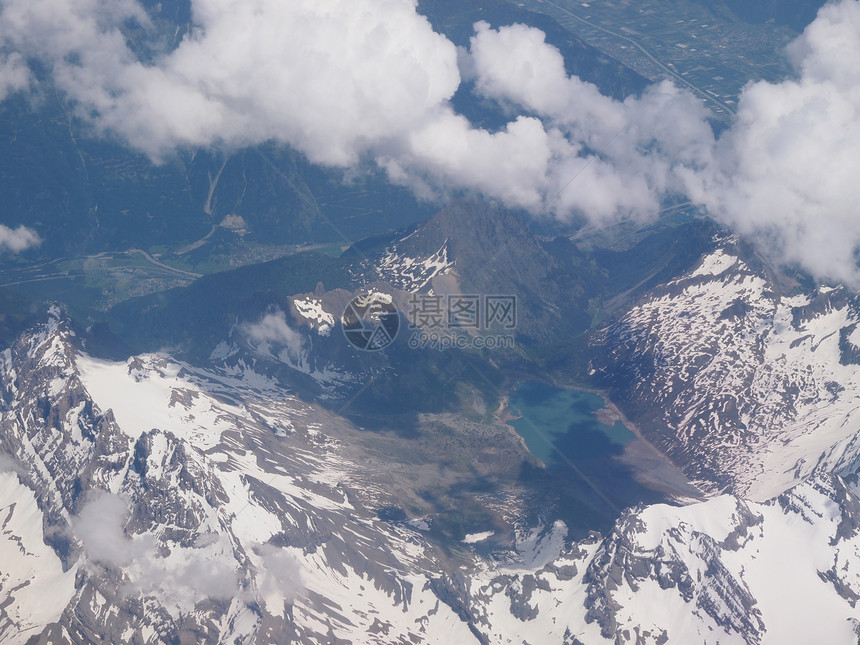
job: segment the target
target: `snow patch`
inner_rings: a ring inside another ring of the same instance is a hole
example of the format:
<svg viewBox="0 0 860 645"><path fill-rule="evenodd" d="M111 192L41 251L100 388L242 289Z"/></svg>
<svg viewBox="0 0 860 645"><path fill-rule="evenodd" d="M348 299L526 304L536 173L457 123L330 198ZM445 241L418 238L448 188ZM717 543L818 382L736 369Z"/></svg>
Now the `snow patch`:
<svg viewBox="0 0 860 645"><path fill-rule="evenodd" d="M443 275L454 265L453 261L449 261L447 253L448 243L447 238L438 251L426 258L417 258L408 256L399 252L396 245L388 248L376 268L379 278L396 288L409 293L416 293L425 287L438 275Z"/></svg>
<svg viewBox="0 0 860 645"><path fill-rule="evenodd" d="M704 258L701 263L689 276L690 277L709 275L716 276L720 275L729 269L737 263L738 259L737 257L726 253L723 249L718 249Z"/></svg>
<svg viewBox="0 0 860 645"><path fill-rule="evenodd" d="M0 477L0 608L0 640L4 643L22 643L50 623L57 621L74 595L77 564L64 573L61 561L50 547L46 546L43 528L43 516L32 491L20 482L17 475L11 472L1 472Z"/></svg>
<svg viewBox="0 0 860 645"><path fill-rule="evenodd" d="M303 317L311 322L313 327L315 327L318 334L322 336L328 336L335 323L335 319L333 315L323 309L321 300L317 298L309 297L302 299L297 298L292 301L298 313Z"/></svg>
<svg viewBox="0 0 860 645"><path fill-rule="evenodd" d="M125 362L114 362L96 359L82 353L76 360L81 380L95 403L103 411L112 410L119 427L134 440L144 433L155 428L168 431L204 450L217 445L222 432L235 427L230 421L240 410L224 404L184 376L184 365L159 355L148 355L132 358Z"/></svg>
<svg viewBox="0 0 860 645"><path fill-rule="evenodd" d="M477 533L467 534L460 542L467 544L474 544L485 540L493 536L496 532L491 530Z"/></svg>

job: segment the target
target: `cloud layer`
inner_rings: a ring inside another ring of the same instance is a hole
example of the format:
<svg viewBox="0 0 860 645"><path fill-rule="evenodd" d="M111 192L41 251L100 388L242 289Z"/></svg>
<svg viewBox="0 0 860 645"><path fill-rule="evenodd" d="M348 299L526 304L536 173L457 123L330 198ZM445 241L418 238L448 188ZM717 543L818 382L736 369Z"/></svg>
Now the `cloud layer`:
<svg viewBox="0 0 860 645"><path fill-rule="evenodd" d="M848 0L822 8L817 18L788 49L796 70L796 77L776 84L760 82L749 85L739 98L737 123L719 140L709 172L691 178L689 193L722 222L762 243L774 256L799 263L818 277L846 282L856 288L860 287L857 265L860 237L860 71L860 2Z"/></svg>
<svg viewBox="0 0 860 645"><path fill-rule="evenodd" d="M37 246L42 242L37 233L31 229L22 225L13 229L4 225L0 224L0 252L4 251L12 253L18 253Z"/></svg>
<svg viewBox="0 0 860 645"><path fill-rule="evenodd" d="M80 512L73 520L73 529L90 561L111 567L124 568L127 582L121 591L126 594L147 594L156 592L170 604L186 612L192 610L197 602L203 598L229 599L241 594L238 572L229 565L230 543L222 539L223 544L211 543L205 548L174 548L169 556L165 557L160 553L157 538L150 534L127 536L124 529L130 514L129 502L123 497L102 491L92 491Z"/></svg>
<svg viewBox="0 0 860 645"><path fill-rule="evenodd" d="M131 510L128 499L105 491L94 490L89 492L86 500L78 515L73 518L73 531L83 548L91 568L94 564L123 569L125 582L119 592L129 595L157 593L168 607L178 612L188 613L204 598L227 600L235 597L248 601L252 600L242 580L234 558L234 546L225 534L202 534L193 548L183 548L173 543L165 556L156 537L150 533L127 535L125 529ZM282 613L284 603L291 603L302 589L299 563L285 550L269 545L254 545L252 552L261 559L254 573L262 599L272 604L272 613Z"/></svg>
<svg viewBox="0 0 860 645"><path fill-rule="evenodd" d="M211 146L241 147L271 141L293 146L318 163L346 168L370 162L385 168L391 179L428 196L456 189L476 190L513 206L553 212L560 217L583 216L598 224L625 217L652 218L669 197L686 195L778 257L799 263L818 276L860 285L855 256L860 238L860 222L851 209L860 196L852 171L860 166L860 148L851 145L860 133L860 72L853 63L860 53L860 1L850 0L827 6L790 49L797 76L777 84L754 82L742 92L736 122L716 141L701 101L666 81L622 102L602 95L597 87L566 74L561 54L545 42L542 31L518 24L496 30L478 22L468 50L459 52L417 12L415 0L192 0L194 27L174 50L151 47L152 59L140 60L126 35L132 26L135 39L159 43L154 25L136 0L0 0L0 96L34 84L23 60L39 60L80 115L99 134L117 137L158 161L182 147ZM495 133L476 127L449 104L464 77L474 83L475 92L504 106L512 115L509 124Z"/></svg>
<svg viewBox="0 0 860 645"><path fill-rule="evenodd" d="M280 308L266 313L257 323L244 323L240 328L240 332L246 336L258 350L270 355L275 356L288 363L298 363L305 352L305 345L304 338L300 332L293 329L287 322L285 313Z"/></svg>
<svg viewBox="0 0 860 645"><path fill-rule="evenodd" d="M273 140L297 147L313 161L333 165L351 165L366 151L415 128L432 110L452 97L460 82L455 45L433 31L427 21L416 13L414 3L402 0L193 0L194 29L175 50L159 55L150 65L137 59L119 27L130 24L139 25L138 34L154 31L146 12L133 0L4 0L0 17L1 31L8 48L50 64L55 82L76 104L80 114L90 119L99 130L119 135L132 146L158 159L178 146L247 145Z"/></svg>

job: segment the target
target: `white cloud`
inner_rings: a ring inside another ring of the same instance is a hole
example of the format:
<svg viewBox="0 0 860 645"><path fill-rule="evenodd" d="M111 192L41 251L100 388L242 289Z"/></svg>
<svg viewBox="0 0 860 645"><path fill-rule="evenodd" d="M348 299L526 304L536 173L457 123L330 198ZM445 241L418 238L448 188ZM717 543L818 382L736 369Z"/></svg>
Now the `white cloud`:
<svg viewBox="0 0 860 645"><path fill-rule="evenodd" d="M74 521L74 532L84 546L84 550L93 561L112 566L126 566L137 556L149 551L152 545L135 544L123 531L129 516L129 509L126 500L116 495L100 491L94 491L88 497Z"/></svg>
<svg viewBox="0 0 860 645"><path fill-rule="evenodd" d="M565 160L583 155L582 144L601 139L599 132L581 141L531 116L515 117L500 133L476 129L447 103L460 85L457 50L449 40L433 31L427 20L416 12L415 0L192 0L195 28L175 49L146 64L134 57L118 26L133 20L151 30L144 12L134 0L3 0L0 33L10 46L50 64L55 81L84 117L100 132L113 134L158 160L179 146L244 146L271 140L294 146L318 163L348 167L368 158L388 169L393 179L431 193L452 188L481 191L508 204L537 209L560 187L556 170ZM629 209L633 196L612 201L606 196L626 179L595 163L591 180L607 179L602 199L582 200L611 212L619 202ZM540 31L517 27L498 36L531 39L534 46L524 54L560 59L558 52L544 45ZM565 81L600 97L595 87L564 77ZM484 42L496 33L481 27Z"/></svg>
<svg viewBox="0 0 860 645"><path fill-rule="evenodd" d="M135 59L117 26L131 19L146 24L145 14L134 0L5 0L0 22L5 40L24 52L50 62L57 84L100 129L116 134L135 147L157 158L182 145L247 145L273 140L295 146L315 162L344 166L355 163L368 148L412 130L432 109L452 96L460 83L454 44L434 32L410 0L194 0L192 7L196 27L175 50L160 57L150 66Z"/></svg>
<svg viewBox="0 0 860 645"><path fill-rule="evenodd" d="M192 611L197 603L205 598L228 600L235 597L246 602L253 600L241 583L234 552L235 546L224 533L202 533L193 548L182 548L172 544L167 556L160 553L158 540L151 534L127 535L124 529L132 512L127 498L104 491L96 490L89 493L79 513L72 519L73 530L91 564L95 563L124 570L125 581L118 591L124 595L155 595L175 615ZM254 575L257 591L271 613L283 616L285 603L290 605L304 588L299 563L287 550L267 544L255 544L249 554L259 559Z"/></svg>
<svg viewBox="0 0 860 645"><path fill-rule="evenodd" d="M30 73L21 55L15 52L5 55L0 54L0 100L4 99L10 94L14 92L26 89L30 83Z"/></svg>
<svg viewBox="0 0 860 645"><path fill-rule="evenodd" d="M846 0L823 7L817 18L789 49L797 71L797 77L778 83L757 82L746 87L739 101L737 121L718 143L715 165L710 172L690 178L690 192L722 221L755 240L777 258L799 263L818 277L838 280L860 288L857 258L860 241L860 180L860 67L860 2Z"/></svg>
<svg viewBox="0 0 860 645"><path fill-rule="evenodd" d="M380 162L393 180L408 184L426 178L438 185L451 189L469 189L476 190L500 199L511 205L533 208L540 208L547 180L547 173L553 159L554 145L565 145L545 130L539 119L521 116L509 124L503 131L493 133L472 127L468 120L448 109L440 109L435 117L406 135L402 145L394 154L380 157Z"/></svg>
<svg viewBox="0 0 860 645"><path fill-rule="evenodd" d="M707 208L712 216L750 238L777 261L795 262L821 279L834 279L860 288L857 260L860 255L860 182L856 179L860 163L860 56L860 1L844 0L824 7L816 19L788 49L797 71L796 77L779 83L755 82L745 88L739 102L737 119L716 142L703 105L690 94L666 82L652 86L642 95L619 102L601 94L596 87L566 74L561 54L546 44L541 31L521 25L492 30L485 24L477 24L467 66L480 94L543 117L549 126L561 129L573 146L581 144L587 152L560 154L548 166L549 181L543 183L545 197L581 172L574 183L560 194L553 210L562 215L570 211L582 212L598 223L622 215L646 218L656 213L663 197L683 193Z"/></svg>
<svg viewBox="0 0 860 645"><path fill-rule="evenodd" d="M4 250L13 253L17 253L39 245L41 240L37 233L31 229L22 225L13 229L1 224L0 225L0 251Z"/></svg>
<svg viewBox="0 0 860 645"><path fill-rule="evenodd" d="M624 216L648 217L656 214L663 196L685 189L682 178L687 171L700 168L709 163L714 140L704 107L691 95L666 82L652 86L640 97L632 97L620 102L602 94L596 86L567 75L560 51L546 44L544 32L531 27L516 25L493 30L485 23L477 23L475 36L471 40L469 69L474 76L478 92L503 104L525 109L546 119L550 126L564 133L563 143L554 145L554 159L547 170L544 198L558 196L551 208L562 216L578 211L596 222ZM575 177L575 184L564 188Z"/></svg>
<svg viewBox="0 0 860 645"><path fill-rule="evenodd" d="M157 539L152 534L127 535L125 529L130 513L129 501L121 496L102 491L91 491L79 513L73 519L73 531L82 544L85 553L91 562L124 569L128 582L119 590L125 594L144 594L157 593L165 604L179 611L187 612L193 609L196 602L204 598L228 599L241 594L237 572L232 565L232 548L228 540L220 538L200 548L173 548L166 558L159 553Z"/></svg>
<svg viewBox="0 0 860 645"><path fill-rule="evenodd" d="M275 310L264 315L258 323L245 323L241 328L246 336L263 351L275 355L271 347L282 347L286 353L285 362L297 362L304 352L304 338L301 333L290 327L286 320L285 313L281 310Z"/></svg>
<svg viewBox="0 0 860 645"><path fill-rule="evenodd" d="M276 547L270 544L259 545L255 550L262 558L262 564L257 573L257 588L270 613L277 615L284 615L283 605L293 603L296 597L304 588L301 578L300 565L294 557L284 549Z"/></svg>
<svg viewBox="0 0 860 645"><path fill-rule="evenodd" d="M561 53L545 42L545 34L538 29L518 24L494 30L485 22L475 24L476 33L470 40L471 72L475 78L477 91L484 96L495 98L552 118L569 126L577 139L598 150L626 124L622 104L602 94L596 86L567 75Z"/></svg>
<svg viewBox="0 0 860 645"><path fill-rule="evenodd" d="M21 472L21 468L14 460L10 455L0 454L0 473L6 473L10 472L19 473Z"/></svg>
<svg viewBox="0 0 860 645"><path fill-rule="evenodd" d="M654 176L643 182L630 175L640 170L628 161L624 170L591 156L630 120L623 105L600 95L597 87L566 76L560 54L545 43L541 31L517 25L497 32L480 23L472 45L472 66L481 92L519 104L549 121L525 115L515 118L499 133L477 129L447 103L460 85L457 48L416 12L415 0L241 0L192 0L195 29L173 50L146 64L134 57L118 26L131 20L151 30L145 13L134 0L3 0L0 32L8 45L51 64L55 81L99 132L111 133L158 160L178 147L215 145L244 146L271 140L295 146L315 162L349 167L369 158L387 169L393 179L432 194L440 190L463 189L479 191L513 205L537 210L566 183L568 171L585 166L589 190L565 194L583 196L557 202L558 212L583 209L596 218L634 211L638 203L653 211L665 178Z"/></svg>
<svg viewBox="0 0 860 645"><path fill-rule="evenodd" d="M539 30L518 24L494 30L479 22L468 51L459 51L418 14L413 0L192 0L194 28L176 48L143 63L129 49L119 25L137 23L141 33L158 37L136 0L0 0L0 33L6 57L0 64L0 95L29 84L22 60L38 58L52 70L54 82L98 133L114 135L157 160L182 147L213 146L241 147L271 140L296 147L315 162L347 168L371 161L385 168L394 181L412 186L421 195L437 195L453 189L474 190L534 212L547 207L561 217L580 213L598 224L622 217L651 218L668 196L687 194L723 222L748 235L779 258L798 262L815 274L860 285L854 256L860 237L860 221L852 209L858 201L860 114L860 2L849 0L827 6L790 50L798 77L776 84L753 83L742 93L736 122L716 142L701 101L665 81L621 102L601 94L597 87L566 74L562 57ZM448 103L461 82L461 67L479 93L506 106L513 115L508 125L495 133L474 127ZM298 351L297 338L283 331L280 342ZM278 317L268 320L269 334L281 327ZM11 236L0 229L0 247ZM18 228L18 244L27 243Z"/></svg>

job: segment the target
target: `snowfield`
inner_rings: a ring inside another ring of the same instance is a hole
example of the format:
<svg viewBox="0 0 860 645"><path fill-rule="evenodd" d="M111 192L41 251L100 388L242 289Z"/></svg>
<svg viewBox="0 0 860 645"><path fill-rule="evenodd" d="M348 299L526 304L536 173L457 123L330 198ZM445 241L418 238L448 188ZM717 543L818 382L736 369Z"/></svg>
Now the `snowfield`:
<svg viewBox="0 0 860 645"><path fill-rule="evenodd" d="M747 644L856 643L860 626L860 502L856 489L839 476L816 473L771 500L754 502L729 494L681 507L657 505L627 509L608 534L571 542L564 522L521 528L513 548L482 556L481 546L496 536L493 530L471 533L440 551L425 520L382 522L373 509L393 493L372 459L354 450L350 424L284 392L274 381L235 367L201 369L155 353L116 363L89 357L75 346L67 321L58 315L1 355L0 384L7 394L0 447L11 457L0 473L0 643L25 643L35 635L51 642L169 643L185 639L211 643L300 642L542 643ZM737 289L756 288L744 277Z"/></svg>
<svg viewBox="0 0 860 645"><path fill-rule="evenodd" d="M605 355L592 370L619 398L632 400L645 411L642 424L649 435L699 487L712 492L730 491L755 500L767 500L820 470L848 474L857 470L860 448L860 353L851 353L860 318L858 300L843 289L822 288L811 295L781 295L764 269L740 258L730 239L690 273L651 292L616 323L603 332L598 342L605 347Z"/></svg>

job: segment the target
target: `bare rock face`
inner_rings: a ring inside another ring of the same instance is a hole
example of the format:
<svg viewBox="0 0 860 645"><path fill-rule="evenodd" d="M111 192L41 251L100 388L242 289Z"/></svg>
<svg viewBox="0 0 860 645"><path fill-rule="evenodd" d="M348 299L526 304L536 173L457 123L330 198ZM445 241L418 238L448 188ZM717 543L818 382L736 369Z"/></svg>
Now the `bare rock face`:
<svg viewBox="0 0 860 645"><path fill-rule="evenodd" d="M639 423L647 438L666 452L693 482L711 493L732 492L759 500L772 498L818 470L848 474L856 470L860 448L855 432L860 394L860 367L854 357L860 349L860 334L855 333L860 315L857 298L843 289L822 287L810 293L786 292L766 266L736 237L716 238L716 250L704 256L693 270L645 295L635 306L595 337L597 357L592 365L593 375Z"/></svg>
<svg viewBox="0 0 860 645"><path fill-rule="evenodd" d="M9 643L333 643L451 642L610 643L782 643L789 634L819 634L827 643L855 642L860 616L860 504L852 478L818 473L763 503L726 495L681 507L665 505L641 506L624 511L611 532L571 543L564 523L518 528L510 544L493 549L439 538L411 516L410 485L421 474L397 462L382 463L351 424L298 399L280 385L239 365L202 369L159 355L145 355L120 363L92 359L79 349L74 330L59 310L49 320L21 338L0 357L0 384L3 394L0 447L10 458L0 473L0 638ZM786 612L780 603L785 587L816 612Z"/></svg>
<svg viewBox="0 0 860 645"><path fill-rule="evenodd" d="M638 592L648 582L655 582L660 590L672 592L727 632L741 635L747 643L758 643L763 626L755 599L743 579L734 575L721 561L725 547L709 535L697 535L693 541L683 526L674 526L668 529L654 548L643 548L642 537L647 539L649 528L634 509L621 519L599 555L590 564L585 579L588 583L587 619L596 621L607 638L616 636L619 628L616 616L623 608L614 597L623 586ZM736 523L732 529L731 538L760 522L762 518L755 515L739 500L735 511ZM688 559L689 554L695 558L691 563ZM707 578L706 586L700 583Z"/></svg>

